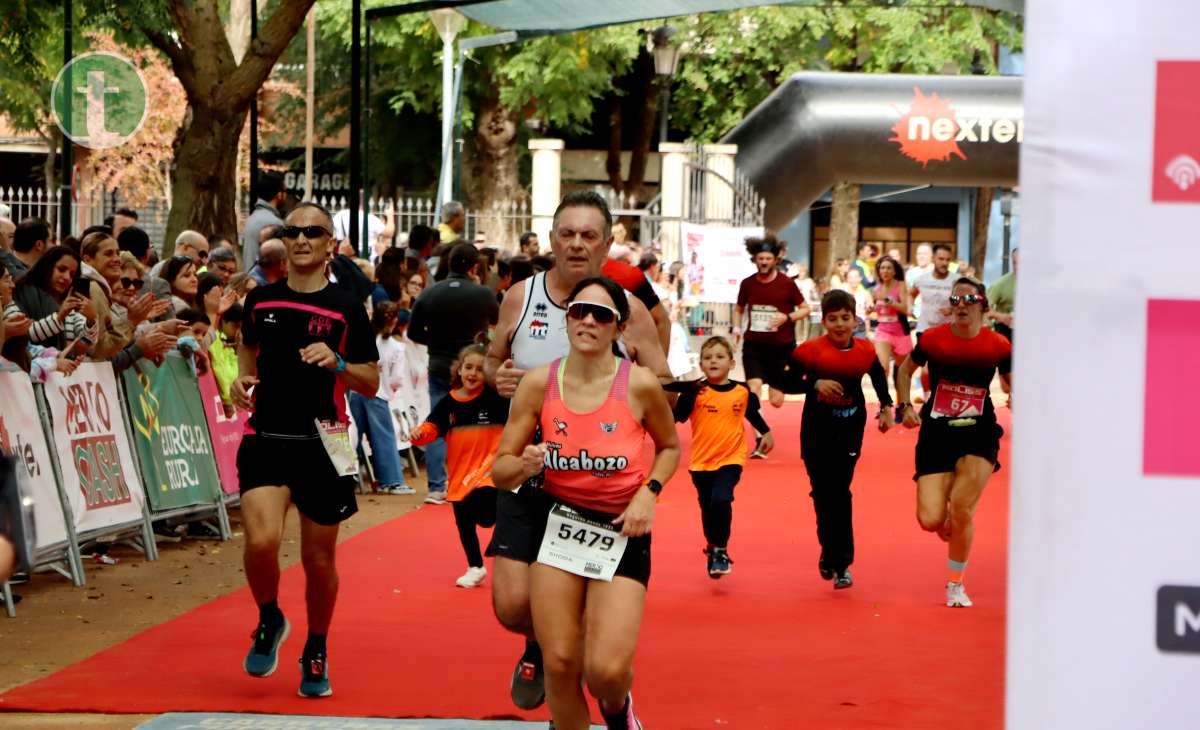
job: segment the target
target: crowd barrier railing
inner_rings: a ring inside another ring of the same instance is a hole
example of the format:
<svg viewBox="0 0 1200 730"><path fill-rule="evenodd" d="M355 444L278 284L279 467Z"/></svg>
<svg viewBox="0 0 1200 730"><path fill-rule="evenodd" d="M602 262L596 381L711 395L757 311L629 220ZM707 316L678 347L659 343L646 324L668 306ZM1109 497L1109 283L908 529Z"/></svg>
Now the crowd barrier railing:
<svg viewBox="0 0 1200 730"><path fill-rule="evenodd" d="M158 365L144 359L117 377L109 362L83 363L70 375L53 372L44 385L31 382L29 375L12 366L0 366L0 449L15 458L21 495L32 498L36 538L30 569L49 566L80 587L86 583L81 546L100 539L128 541L152 560L158 559L152 524L166 520L205 523L223 541L231 536L227 507L237 496L236 454L244 426L245 413L227 418L211 371L197 375L189 359L172 352ZM7 583L3 595L9 616L15 615Z"/></svg>

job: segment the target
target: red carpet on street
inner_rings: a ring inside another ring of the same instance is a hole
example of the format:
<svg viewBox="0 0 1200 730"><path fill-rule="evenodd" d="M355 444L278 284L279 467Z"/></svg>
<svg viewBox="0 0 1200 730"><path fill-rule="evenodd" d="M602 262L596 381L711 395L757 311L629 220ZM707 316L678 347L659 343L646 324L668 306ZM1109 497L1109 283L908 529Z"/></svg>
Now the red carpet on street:
<svg viewBox="0 0 1200 730"><path fill-rule="evenodd" d="M1000 729L1003 725L1004 622L1009 461L1007 437L1001 457L1005 468L993 478L978 510L975 547L965 580L975 608L945 608L946 545L917 527L912 472L916 432L900 429L881 436L870 423L854 486L857 557L854 588L837 592L818 576L814 518L798 442L801 404L789 403L782 410L766 409L778 446L768 461L750 461L737 492L730 554L736 561L733 574L715 582L706 576L697 501L685 468L667 485L654 528L653 575L635 668L634 698L648 730L683 728L945 728ZM0 709L55 712L155 713L172 711L253 712L351 716L546 719L548 711L518 712L508 698L508 679L523 644L499 628L490 611L490 582L473 591L453 586L465 567L449 506L429 506L351 538L339 548L341 591L329 648L334 696L319 701L299 699L297 662L304 640L303 575L299 565L285 572L279 603L294 625L275 676L254 680L240 670L257 614L247 589L235 591L71 667L0 696Z"/></svg>

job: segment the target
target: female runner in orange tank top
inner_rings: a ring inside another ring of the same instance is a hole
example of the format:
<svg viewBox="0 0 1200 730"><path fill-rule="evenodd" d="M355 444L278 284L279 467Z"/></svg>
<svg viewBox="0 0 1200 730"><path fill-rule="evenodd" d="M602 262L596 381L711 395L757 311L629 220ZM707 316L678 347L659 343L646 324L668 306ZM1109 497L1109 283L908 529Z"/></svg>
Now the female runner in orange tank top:
<svg viewBox="0 0 1200 730"><path fill-rule="evenodd" d="M495 486L511 490L534 475L545 472L542 500L545 526L537 529L543 543L531 572L531 600L534 628L544 656L546 697L557 730L586 730L591 720L580 680L598 701L607 729L640 730L631 698L632 668L650 571L650 536L658 493L679 464L680 450L672 413L665 394L653 373L615 355L615 345L629 316L628 302L620 286L603 276L581 280L568 298L567 322L570 347L568 357L525 374L514 397L493 470ZM647 435L655 444L652 464L642 446ZM545 443L531 444L536 426L541 425Z"/></svg>

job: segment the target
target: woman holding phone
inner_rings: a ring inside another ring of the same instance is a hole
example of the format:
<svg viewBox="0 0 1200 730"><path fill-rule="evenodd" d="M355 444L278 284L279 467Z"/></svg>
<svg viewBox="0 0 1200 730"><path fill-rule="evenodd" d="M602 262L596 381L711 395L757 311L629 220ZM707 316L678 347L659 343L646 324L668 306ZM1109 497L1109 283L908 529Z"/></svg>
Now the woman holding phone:
<svg viewBox="0 0 1200 730"><path fill-rule="evenodd" d="M89 318L94 318L95 313L87 294L89 282L78 278L80 263L76 254L67 246L55 246L48 250L16 284L13 299L20 309L32 322L24 336L10 338L4 343L3 353L6 358L28 369L29 359L26 346L30 343L61 349L68 342L74 341L87 334Z"/></svg>
<svg viewBox="0 0 1200 730"><path fill-rule="evenodd" d="M658 494L678 465L680 450L671 409L654 373L617 355L614 348L629 318L629 303L621 287L606 277L587 277L577 284L567 299L566 321L570 346L568 356L526 373L517 388L492 472L496 487L511 490L544 471L544 486L539 495L538 557L530 572L533 624L544 655L546 698L558 730L583 730L589 727L589 710L580 681L598 701L607 728L640 729L630 694L633 662L650 574L650 536ZM655 446L652 464L643 446L648 436ZM533 445L535 430L540 427L545 443Z"/></svg>

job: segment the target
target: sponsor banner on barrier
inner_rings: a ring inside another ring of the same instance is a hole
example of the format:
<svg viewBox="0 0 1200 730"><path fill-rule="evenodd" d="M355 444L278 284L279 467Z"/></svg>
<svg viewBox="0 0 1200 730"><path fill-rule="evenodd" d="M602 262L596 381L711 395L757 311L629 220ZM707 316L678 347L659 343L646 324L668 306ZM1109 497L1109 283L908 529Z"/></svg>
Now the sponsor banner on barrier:
<svg viewBox="0 0 1200 730"><path fill-rule="evenodd" d="M171 354L159 366L143 359L122 374L127 396L134 442L141 462L143 480L152 511L162 511L202 504L211 504L216 500L220 481L214 459L199 389L189 363L180 356Z"/></svg>
<svg viewBox="0 0 1200 730"><path fill-rule="evenodd" d="M229 415L222 400L214 375L211 370L199 377L199 387L219 476L222 491L227 494L238 494L239 488L237 465L237 452L240 445L249 413L236 409Z"/></svg>
<svg viewBox="0 0 1200 730"><path fill-rule="evenodd" d="M1192 267L1200 221L1200 4L1193 0L1146 0L1136 6L1080 0L1033 0L1027 4L1026 140L1021 156L1022 243L1017 291L1014 359L1013 486L1011 498L1006 723L1009 728L1169 728L1198 726L1195 688L1200 680L1200 476L1197 372L1200 368L1200 293Z"/></svg>
<svg viewBox="0 0 1200 730"><path fill-rule="evenodd" d="M65 542L67 538L66 525L44 431L41 423L35 394L29 377L24 371L0 371L0 403L4 404L0 416L0 451L13 456L16 466L34 500L34 518L37 536L37 547L42 548Z"/></svg>
<svg viewBox="0 0 1200 730"><path fill-rule="evenodd" d="M683 223L681 228L688 296L699 301L731 304L736 302L741 281L755 273L756 269L746 249L745 238L755 236L761 237L764 233L763 228L726 228Z"/></svg>
<svg viewBox="0 0 1200 730"><path fill-rule="evenodd" d="M45 386L45 394L51 411L54 447L59 457L65 491L69 498L77 531L83 532L139 522L142 518L145 495L133 458L112 365L104 363L82 363L69 377L57 372L51 374Z"/></svg>
<svg viewBox="0 0 1200 730"><path fill-rule="evenodd" d="M402 450L410 448L411 444L406 439L407 434L426 419L431 410L428 375L428 355L426 347L405 339L401 341L404 353L402 364L403 375L400 380L402 384L393 393L389 402L389 408L392 414L398 449Z"/></svg>

